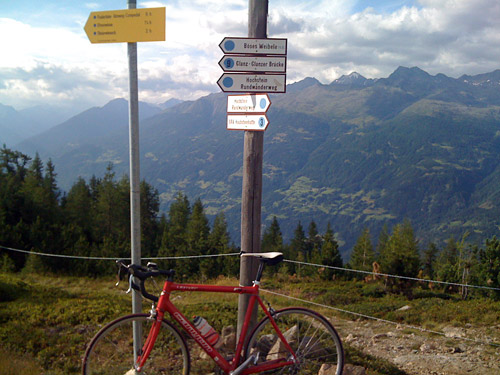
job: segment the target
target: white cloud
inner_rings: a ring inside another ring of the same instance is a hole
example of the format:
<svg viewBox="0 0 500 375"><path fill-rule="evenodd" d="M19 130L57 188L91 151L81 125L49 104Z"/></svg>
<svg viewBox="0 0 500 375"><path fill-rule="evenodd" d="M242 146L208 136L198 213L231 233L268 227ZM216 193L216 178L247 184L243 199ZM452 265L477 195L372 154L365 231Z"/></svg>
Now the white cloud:
<svg viewBox="0 0 500 375"><path fill-rule="evenodd" d="M269 6L268 32L270 37L288 37L288 83L313 75L327 84L341 75L356 71L368 77L385 77L400 65L418 66L432 74L441 72L451 76L487 72L498 68L500 57L500 3L496 0L420 0L416 3L405 0L400 2L408 5L396 7L396 0L377 3L378 8L366 8L361 11L355 0L321 0L304 2L300 0L271 0ZM0 18L0 34L5 36L2 41L5 53L0 60L0 103L14 105L34 102L38 99L88 101L97 106L116 96L127 96L128 84L126 44L90 44L82 29L87 18L76 13L71 16L74 21L73 28L52 26L34 26L18 19ZM222 72L217 63L223 55L218 46L224 36L245 36L247 32L247 12L248 0L171 0L167 1L138 1L138 7L166 7L166 42L139 43L138 50L140 99L159 103L172 97L191 99L219 90L216 82ZM98 9L98 2L84 2L85 9Z"/></svg>
<svg viewBox="0 0 500 375"><path fill-rule="evenodd" d="M85 7L89 9L97 9L101 6L99 4L94 2L89 2L91 3L85 3Z"/></svg>
<svg viewBox="0 0 500 375"><path fill-rule="evenodd" d="M388 76L398 65L418 66L434 74L441 72L453 76L480 73L496 69L500 58L500 50L498 41L500 33L500 3L496 0L421 0L419 6L405 6L389 13L377 13L374 9L368 8L359 13L330 18L327 12L323 17L318 13L316 18L310 19L292 9L286 11L278 9L271 15L274 20L287 19L289 24L302 25L288 34L289 46L289 58L288 69L291 80L303 78L308 75L314 76L326 82L355 70L368 77Z"/></svg>
<svg viewBox="0 0 500 375"><path fill-rule="evenodd" d="M79 34L67 29L52 27L35 27L15 20L3 18L0 21L0 34L11 36L4 39L4 49L10 52L3 55L0 61L0 103L13 105L17 108L25 107L37 102L66 101L79 101L85 98L95 105L95 98L106 98L122 91L112 87L108 90L111 95L101 94L92 89L96 81L108 82L117 77L126 77L127 68L126 51L123 46L116 45L105 48L101 45L94 46L90 44L82 29ZM126 87L126 80L122 86Z"/></svg>

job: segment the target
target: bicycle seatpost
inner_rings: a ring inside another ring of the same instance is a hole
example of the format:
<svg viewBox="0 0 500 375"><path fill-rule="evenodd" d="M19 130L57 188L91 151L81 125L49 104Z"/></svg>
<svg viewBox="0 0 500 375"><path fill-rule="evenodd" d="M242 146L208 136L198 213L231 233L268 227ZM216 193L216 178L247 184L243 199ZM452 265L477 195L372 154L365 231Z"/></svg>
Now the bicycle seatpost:
<svg viewBox="0 0 500 375"><path fill-rule="evenodd" d="M258 284L259 286L262 275L264 267L264 262L260 260L258 270L256 276L256 280L255 278L254 284Z"/></svg>

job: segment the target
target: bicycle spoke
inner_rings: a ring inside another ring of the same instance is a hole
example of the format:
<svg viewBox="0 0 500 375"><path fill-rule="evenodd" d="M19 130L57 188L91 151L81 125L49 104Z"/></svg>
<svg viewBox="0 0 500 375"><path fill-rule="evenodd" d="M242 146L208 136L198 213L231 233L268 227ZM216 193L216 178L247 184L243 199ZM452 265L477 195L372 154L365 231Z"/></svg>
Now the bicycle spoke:
<svg viewBox="0 0 500 375"><path fill-rule="evenodd" d="M134 356L132 326L136 323L142 327L141 345L146 341L151 323L146 314L134 314L116 320L105 327L95 336L86 352L83 363L83 375L128 375L134 373ZM189 374L189 352L184 340L178 331L170 323L163 321L157 340L141 374L149 375L159 375L163 374L184 375Z"/></svg>
<svg viewBox="0 0 500 375"><path fill-rule="evenodd" d="M329 322L318 314L304 308L288 308L275 313L275 320L280 330L297 357L298 363L266 372L276 374L317 375L324 364L335 366L335 374L340 374L343 366L343 351L341 341L336 332ZM291 360L291 354L278 337L268 318L265 318L256 328L248 342L246 350L246 356L253 352L260 352L260 363L278 359Z"/></svg>

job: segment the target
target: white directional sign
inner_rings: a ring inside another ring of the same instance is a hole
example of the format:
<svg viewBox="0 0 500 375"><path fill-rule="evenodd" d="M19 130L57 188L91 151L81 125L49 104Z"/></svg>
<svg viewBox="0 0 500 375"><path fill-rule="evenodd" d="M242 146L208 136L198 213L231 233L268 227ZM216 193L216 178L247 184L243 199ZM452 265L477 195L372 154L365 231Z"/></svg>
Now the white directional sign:
<svg viewBox="0 0 500 375"><path fill-rule="evenodd" d="M286 74L274 74L270 75L262 74L252 74L230 73L224 73L219 79L217 83L223 92L235 92L258 93L282 93L286 92Z"/></svg>
<svg viewBox="0 0 500 375"><path fill-rule="evenodd" d="M227 114L227 130L242 130L263 131L268 127L269 122L265 114L255 114L251 115L241 114Z"/></svg>
<svg viewBox="0 0 500 375"><path fill-rule="evenodd" d="M243 94L241 95L228 95L227 100L227 113L244 113L248 114L257 113L266 113L268 109L271 104L268 94Z"/></svg>
<svg viewBox="0 0 500 375"><path fill-rule="evenodd" d="M253 54L276 55L287 55L287 39L277 39L273 38L259 39L249 38L225 37L219 45L224 53L235 54Z"/></svg>
<svg viewBox="0 0 500 375"><path fill-rule="evenodd" d="M219 65L224 71L255 72L286 73L286 57L278 56L251 56L229 55L225 55L219 62Z"/></svg>

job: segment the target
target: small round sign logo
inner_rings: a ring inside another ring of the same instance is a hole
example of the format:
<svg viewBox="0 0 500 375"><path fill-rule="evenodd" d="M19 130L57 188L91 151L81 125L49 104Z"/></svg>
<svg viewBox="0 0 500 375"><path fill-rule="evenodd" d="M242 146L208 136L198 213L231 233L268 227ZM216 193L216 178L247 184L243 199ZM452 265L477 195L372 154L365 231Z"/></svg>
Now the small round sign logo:
<svg viewBox="0 0 500 375"><path fill-rule="evenodd" d="M224 44L224 46L227 51L231 51L235 48L235 44L234 41L230 40L227 40Z"/></svg>
<svg viewBox="0 0 500 375"><path fill-rule="evenodd" d="M232 78L230 77L225 77L222 82L225 87L228 88L232 87L234 83Z"/></svg>
<svg viewBox="0 0 500 375"><path fill-rule="evenodd" d="M265 109L267 104L267 102L265 98L262 98L260 101L260 107L261 109Z"/></svg>

